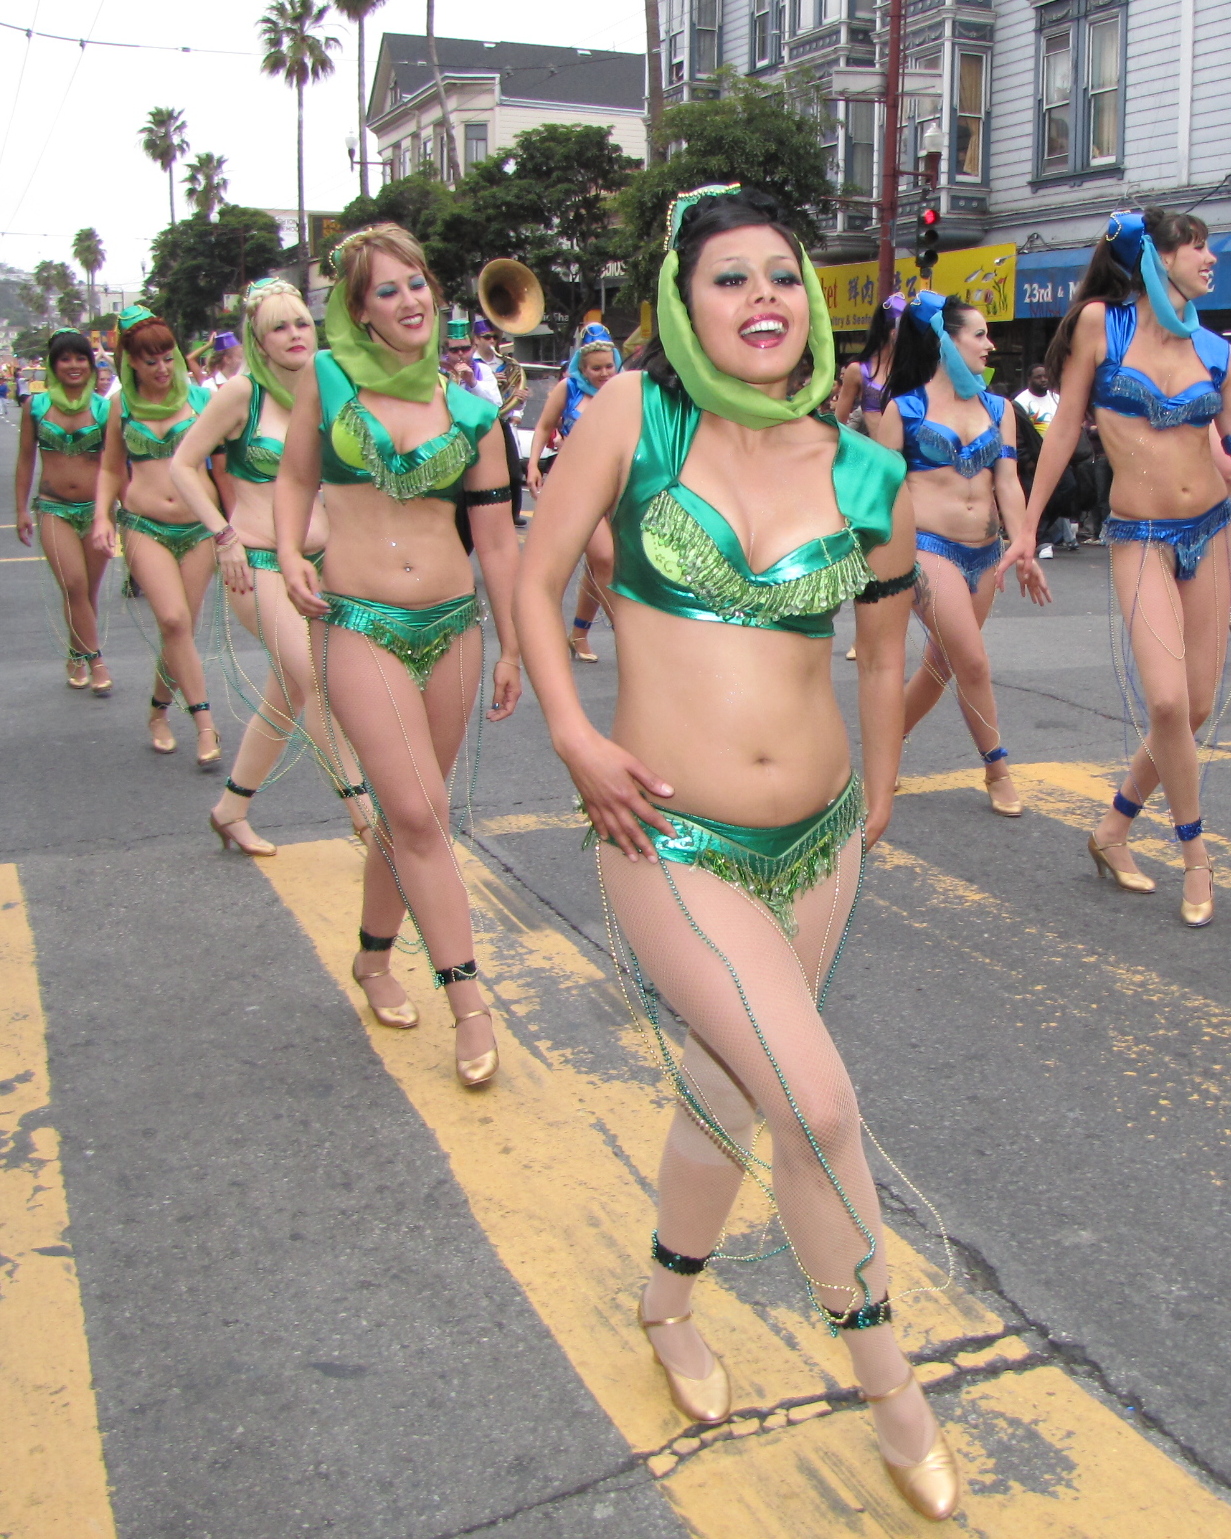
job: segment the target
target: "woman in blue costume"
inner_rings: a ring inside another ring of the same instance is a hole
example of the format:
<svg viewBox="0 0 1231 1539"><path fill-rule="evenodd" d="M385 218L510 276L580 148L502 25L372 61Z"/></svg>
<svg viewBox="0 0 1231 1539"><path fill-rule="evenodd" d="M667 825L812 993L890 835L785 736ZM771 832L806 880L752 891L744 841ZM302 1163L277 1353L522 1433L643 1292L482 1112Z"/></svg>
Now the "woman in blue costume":
<svg viewBox="0 0 1231 1539"><path fill-rule="evenodd" d="M248 855L273 856L277 847L254 833L246 819L252 799L273 771L300 717L321 762L331 769L334 754L314 686L306 623L290 600L278 566L273 510L274 488L296 386L310 368L316 348L316 327L298 289L282 279L264 279L251 285L244 300L244 351L246 372L224 381L172 457L171 478L184 501L216 538L219 568L233 612L269 653L270 671L264 681L223 792L209 818L225 850L231 842ZM237 493L229 524L205 492L200 471L220 443ZM346 801L357 831L369 833L370 807L353 754L338 740L346 777L334 784ZM308 559L321 565L328 525L319 496L311 514L306 540Z"/></svg>
<svg viewBox="0 0 1231 1539"><path fill-rule="evenodd" d="M952 677L960 708L985 769L985 784L993 812L1015 818L1023 812L1009 772L1007 749L1003 746L982 629L1003 581L1000 525L1002 518L1011 540L1019 538L1026 522L1025 503L1016 469L1015 420L1004 399L983 390L982 371L993 348L983 313L957 298L923 291L907 305L897 339L878 441L905 454L917 529L920 575L914 607L928 634L922 663L907 686L905 728L908 734L938 702ZM1032 552L1018 564L1022 592L1041 605L1051 597Z"/></svg>
<svg viewBox="0 0 1231 1539"><path fill-rule="evenodd" d="M455 513L464 502L501 646L488 721L508 718L521 695L520 661L510 610L518 554L502 434L495 406L439 379L437 286L418 243L401 227L385 223L347 237L333 255L338 280L327 305L328 347L297 391L274 497L278 556L292 601L310 619L315 667L326 710L354 747L376 807L376 845L385 858L368 858L355 978L382 1024L413 1026L418 1014L389 970L391 950L408 909L455 1017L457 1076L466 1087L489 1081L499 1065L490 1012L479 990L467 893L451 847L448 782L464 739L481 677L482 649L473 571L457 531ZM330 532L321 573L305 556L312 513L322 481Z"/></svg>
<svg viewBox="0 0 1231 1539"><path fill-rule="evenodd" d="M119 315L121 391L109 413L94 506L92 537L95 548L108 556L116 554L116 522L125 530L124 548L130 571L154 613L161 639L148 724L154 751L168 755L177 747L166 716L177 687L197 728L197 766L212 770L221 760L221 743L210 712L203 665L195 643L195 627L215 566L211 530L195 518L172 484L169 462L182 438L211 397L203 388L189 384L187 367L168 326L142 306L132 306ZM216 497L204 471L199 473L206 497ZM113 509L122 493L125 500L112 522Z"/></svg>
<svg viewBox="0 0 1231 1539"><path fill-rule="evenodd" d="M599 323L588 324L570 360L568 373L554 386L545 403L534 432L526 482L536 499L541 493L544 478L538 466L545 446L556 432L566 439L596 393L621 369L622 360L606 327ZM575 614L568 643L572 655L581 662L596 663L600 660L592 648L590 632L606 594L612 573L613 553L610 529L605 521L597 526L584 554L581 580L578 589Z"/></svg>
<svg viewBox="0 0 1231 1539"><path fill-rule="evenodd" d="M95 356L88 339L79 332L68 327L54 332L49 343L46 390L29 398L22 411L16 475L16 526L19 539L28 546L33 542L33 514L38 516L40 546L62 594L68 633L68 686L77 690L91 689L98 697L110 694L112 681L100 649L98 602L108 558L88 541L94 513L94 496L108 407L96 390ZM39 493L31 500L36 454L40 463Z"/></svg>
<svg viewBox="0 0 1231 1539"><path fill-rule="evenodd" d="M1033 483L1023 548L1075 447L1087 409L1091 407L1113 474L1104 540L1111 545L1111 575L1149 720L1117 794L1088 841L1099 875L1108 872L1120 888L1133 893L1153 893L1156 883L1138 870L1127 843L1133 820L1161 782L1185 865L1180 918L1193 928L1213 919L1213 877L1202 835L1199 762L1195 736L1213 711L1226 659L1231 587L1231 502L1210 451L1210 423L1226 443L1231 430L1228 341L1198 326L1194 301L1209 291L1215 259L1207 244L1207 226L1196 216L1153 209L1114 214L1047 355L1048 370L1061 383L1060 404L1048 430Z"/></svg>
<svg viewBox="0 0 1231 1539"><path fill-rule="evenodd" d="M732 1386L690 1318L691 1287L719 1242L745 1171L767 1188L770 1174L756 1149L758 1112L773 1134L772 1195L789 1243L829 1330L844 1340L873 1413L890 1477L915 1509L939 1519L953 1512L959 1488L954 1460L892 1331L881 1219L852 1085L818 1010L860 886L864 852L888 827L901 742L905 637L915 573L914 532L900 458L819 413L833 386L833 342L820 282L774 202L753 190L718 186L677 198L644 370L615 379L589 408L554 468L525 551L517 624L555 747L570 771L599 841L599 871L679 1102L660 1167L658 1225L640 1315L677 1406L691 1421L719 1422L731 1414ZM611 506L619 688L611 738L594 728L580 706L559 629L559 605L579 553ZM866 803L831 682L833 613L855 598ZM657 1024L656 996L689 1025L680 1059Z"/></svg>

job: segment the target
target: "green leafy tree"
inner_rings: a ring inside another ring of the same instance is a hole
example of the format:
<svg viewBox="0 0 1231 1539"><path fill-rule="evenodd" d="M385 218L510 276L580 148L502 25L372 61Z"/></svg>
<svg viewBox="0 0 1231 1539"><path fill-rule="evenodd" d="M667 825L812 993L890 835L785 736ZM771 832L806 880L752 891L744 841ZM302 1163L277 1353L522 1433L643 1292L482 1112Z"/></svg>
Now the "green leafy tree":
<svg viewBox="0 0 1231 1539"><path fill-rule="evenodd" d="M382 185L374 197L361 195L345 208L338 218L343 234L384 221L397 223L412 233L423 246L432 270L437 272L438 264L450 262L449 253L440 247L437 238L444 219L454 207L455 197L434 175L420 173Z"/></svg>
<svg viewBox="0 0 1231 1539"><path fill-rule="evenodd" d="M203 151L187 166L184 180L187 200L197 212L203 213L207 220L212 219L214 211L224 200L230 181L223 173L227 158Z"/></svg>
<svg viewBox="0 0 1231 1539"><path fill-rule="evenodd" d="M316 4L314 0L273 0L257 25L265 52L261 65L262 72L282 79L297 92L297 177L298 239L300 258L306 274L308 251L304 181L304 89L307 84L318 82L333 74L334 64L329 54L342 46L336 37L319 35L329 8L328 4Z"/></svg>
<svg viewBox="0 0 1231 1539"><path fill-rule="evenodd" d="M156 108L151 110L142 130L141 146L145 154L168 174L171 224L175 224L174 183L174 167L176 162L188 153L189 145L186 135L186 123L182 110L169 108Z"/></svg>
<svg viewBox="0 0 1231 1539"><path fill-rule="evenodd" d="M78 231L73 239L72 252L75 259L86 272L88 308L91 319L96 315L95 288L95 276L105 263L105 253L99 233L90 226Z"/></svg>
<svg viewBox="0 0 1231 1539"><path fill-rule="evenodd" d="M386 0L334 0L335 9L356 26L358 54L358 154L361 197L368 197L369 191L368 164L365 151L366 113L367 109L365 20L384 4Z"/></svg>
<svg viewBox="0 0 1231 1539"><path fill-rule="evenodd" d="M65 263L44 260L36 266L29 281L21 286L20 295L28 309L36 315L42 326L51 327L59 321L63 324L78 324L73 316L74 296L77 316L85 305L80 293L78 277Z"/></svg>
<svg viewBox="0 0 1231 1539"><path fill-rule="evenodd" d="M56 301L57 316L62 325L80 327L86 308L86 300L79 287L75 283L59 291Z"/></svg>
<svg viewBox="0 0 1231 1539"><path fill-rule="evenodd" d="M209 329L220 311L224 295L242 291L249 282L262 277L281 264L282 254L276 221L263 211L225 203L213 222L200 212L162 231L153 242L151 269L146 282L147 299L181 337Z"/></svg>
<svg viewBox="0 0 1231 1539"><path fill-rule="evenodd" d="M665 220L670 203L679 192L710 183L740 182L774 195L790 213L792 223L807 246L818 245L822 238L819 220L833 191L828 177L829 153L820 142L816 118L796 108L783 86L766 86L727 75L720 100L688 102L665 110L657 140L673 147L670 159L652 163L635 173L620 197L625 261L632 290L639 298L651 297L661 262Z"/></svg>

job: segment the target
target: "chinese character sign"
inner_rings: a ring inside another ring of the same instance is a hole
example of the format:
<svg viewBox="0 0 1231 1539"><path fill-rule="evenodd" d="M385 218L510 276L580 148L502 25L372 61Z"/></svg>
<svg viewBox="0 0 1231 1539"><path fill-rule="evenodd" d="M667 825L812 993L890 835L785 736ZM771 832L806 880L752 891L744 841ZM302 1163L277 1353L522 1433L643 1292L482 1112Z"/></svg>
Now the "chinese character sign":
<svg viewBox="0 0 1231 1539"><path fill-rule="evenodd" d="M914 265L913 258L900 258L895 264L895 290L911 298L921 287L947 294L957 294L980 309L989 321L1000 322L1015 318L1016 247L1008 244L970 248L942 253L929 279L925 280ZM875 263L857 263L817 268L835 331L860 331L868 327L877 298L877 268Z"/></svg>

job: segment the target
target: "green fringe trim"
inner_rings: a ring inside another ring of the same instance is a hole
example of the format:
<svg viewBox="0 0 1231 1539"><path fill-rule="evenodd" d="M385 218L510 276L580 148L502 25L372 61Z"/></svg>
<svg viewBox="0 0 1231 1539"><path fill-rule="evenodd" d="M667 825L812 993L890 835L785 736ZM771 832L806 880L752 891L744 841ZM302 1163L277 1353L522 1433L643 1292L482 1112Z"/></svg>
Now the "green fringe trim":
<svg viewBox="0 0 1231 1539"><path fill-rule="evenodd" d="M94 502L67 503L40 495L33 498L30 503L31 510L39 514L51 514L68 522L78 535L82 537L90 530L93 521L94 509Z"/></svg>
<svg viewBox="0 0 1231 1539"><path fill-rule="evenodd" d="M478 602L472 594L452 604L438 605L424 611L409 610L325 592L322 596L331 606L325 622L366 635L403 664L421 690L425 687L434 667L448 651L454 639L478 623Z"/></svg>
<svg viewBox="0 0 1231 1539"><path fill-rule="evenodd" d="M45 427L55 430L57 425L39 422L36 444L40 450L62 454L72 457L100 452L103 445L104 427L97 425L70 433L64 430L43 432Z"/></svg>
<svg viewBox="0 0 1231 1539"><path fill-rule="evenodd" d="M174 556L178 563L196 546L212 536L208 528L199 522L194 522L184 525L169 524L137 515L121 507L116 516L118 524L122 527L154 539Z"/></svg>
<svg viewBox="0 0 1231 1539"><path fill-rule="evenodd" d="M245 464L254 471L272 477L276 477L281 464L281 452L251 441L247 446L244 455Z"/></svg>
<svg viewBox="0 0 1231 1539"><path fill-rule="evenodd" d="M131 419L125 419L123 426L123 437L126 447L133 456L141 459L158 460L169 459L174 455L182 438L181 434L169 434L164 439L141 431Z"/></svg>
<svg viewBox="0 0 1231 1539"><path fill-rule="evenodd" d="M336 419L357 441L365 469L378 489L398 502L408 502L424 497L455 482L471 462L472 457L469 443L461 429L454 424L441 448L421 462L406 470L399 470L384 457L374 439L368 422L356 399L346 401Z"/></svg>
<svg viewBox="0 0 1231 1539"><path fill-rule="evenodd" d="M779 582L751 582L734 569L727 558L703 528L667 490L653 498L641 523L645 551L654 566L671 580L689 589L702 605L729 622L768 626L787 616L828 614L861 593L874 576L859 545L831 564L813 572Z"/></svg>

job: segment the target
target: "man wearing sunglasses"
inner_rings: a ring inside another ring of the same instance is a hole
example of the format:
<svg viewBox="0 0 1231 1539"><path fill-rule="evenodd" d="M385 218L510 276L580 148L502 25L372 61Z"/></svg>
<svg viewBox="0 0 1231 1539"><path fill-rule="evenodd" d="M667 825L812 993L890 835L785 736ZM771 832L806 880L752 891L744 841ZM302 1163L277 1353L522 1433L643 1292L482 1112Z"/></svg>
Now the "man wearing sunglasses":
<svg viewBox="0 0 1231 1539"><path fill-rule="evenodd" d="M504 403L496 376L491 367L476 356L468 320L461 319L448 321L444 365L445 372L459 386L489 401L499 409Z"/></svg>

